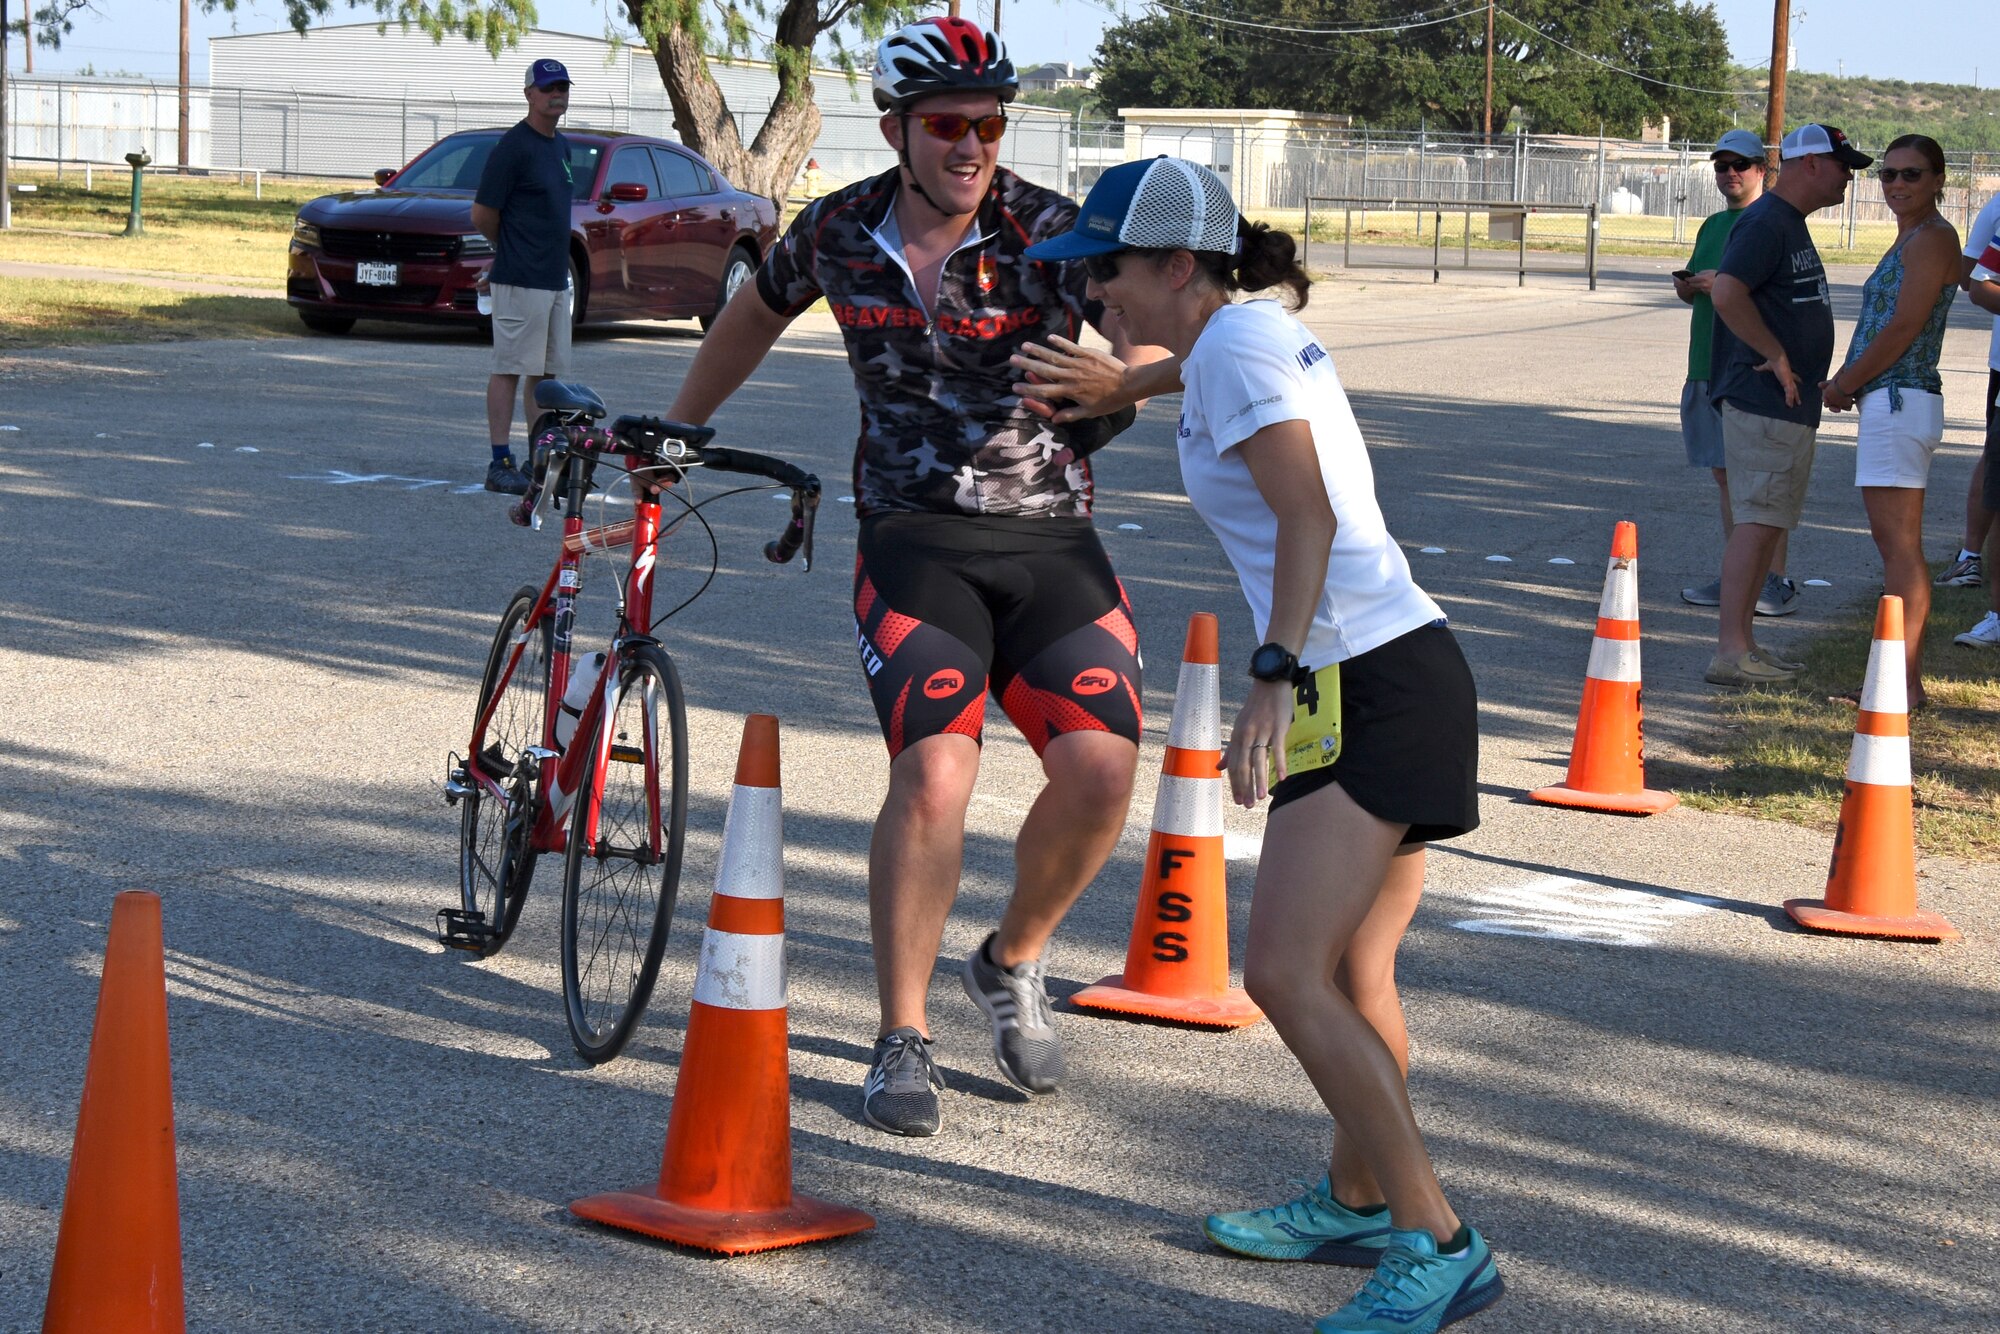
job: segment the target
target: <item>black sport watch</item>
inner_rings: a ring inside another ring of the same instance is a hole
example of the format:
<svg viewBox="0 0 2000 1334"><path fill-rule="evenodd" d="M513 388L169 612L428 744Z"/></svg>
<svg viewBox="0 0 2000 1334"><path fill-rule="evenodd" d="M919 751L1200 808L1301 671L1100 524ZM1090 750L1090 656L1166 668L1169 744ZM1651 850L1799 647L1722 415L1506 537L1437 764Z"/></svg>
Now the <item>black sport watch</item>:
<svg viewBox="0 0 2000 1334"><path fill-rule="evenodd" d="M1259 681L1293 683L1300 667L1296 655L1279 643L1269 642L1259 647L1252 655L1248 674Z"/></svg>

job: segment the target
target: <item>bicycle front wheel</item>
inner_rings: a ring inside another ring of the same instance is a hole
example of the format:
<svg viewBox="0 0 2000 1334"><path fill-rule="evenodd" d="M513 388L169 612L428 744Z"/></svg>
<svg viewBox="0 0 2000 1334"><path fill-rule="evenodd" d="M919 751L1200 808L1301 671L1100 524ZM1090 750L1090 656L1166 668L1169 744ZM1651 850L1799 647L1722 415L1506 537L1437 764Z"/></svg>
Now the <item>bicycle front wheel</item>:
<svg viewBox="0 0 2000 1334"><path fill-rule="evenodd" d="M663 650L650 645L637 647L622 665L614 700L588 740L579 732L572 745L589 744L602 759L584 769L567 844L562 920L562 972L567 1015L573 1044L580 1055L595 1065L615 1057L630 1040L654 987L677 895L685 831L687 750L684 703L675 666Z"/></svg>
<svg viewBox="0 0 2000 1334"><path fill-rule="evenodd" d="M480 767L508 791L504 801L480 783L461 800L461 906L490 929L477 955L486 958L499 951L517 924L537 858L530 841L536 806L536 766L519 764L523 750L542 741L551 671L552 623L546 616L529 631L528 619L540 594L536 587L524 586L511 598L489 651L475 717L484 716L513 654L515 642L527 636L520 657L489 722L478 758Z"/></svg>

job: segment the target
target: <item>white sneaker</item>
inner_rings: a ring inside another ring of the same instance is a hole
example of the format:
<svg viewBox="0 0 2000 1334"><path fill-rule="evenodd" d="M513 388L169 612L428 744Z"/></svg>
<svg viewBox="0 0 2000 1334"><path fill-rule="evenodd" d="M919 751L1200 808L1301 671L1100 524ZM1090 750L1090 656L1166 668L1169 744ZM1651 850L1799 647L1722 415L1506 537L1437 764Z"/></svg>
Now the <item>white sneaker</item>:
<svg viewBox="0 0 2000 1334"><path fill-rule="evenodd" d="M2000 613L1990 611L1969 630L1956 636L1953 643L1976 648L2000 648Z"/></svg>

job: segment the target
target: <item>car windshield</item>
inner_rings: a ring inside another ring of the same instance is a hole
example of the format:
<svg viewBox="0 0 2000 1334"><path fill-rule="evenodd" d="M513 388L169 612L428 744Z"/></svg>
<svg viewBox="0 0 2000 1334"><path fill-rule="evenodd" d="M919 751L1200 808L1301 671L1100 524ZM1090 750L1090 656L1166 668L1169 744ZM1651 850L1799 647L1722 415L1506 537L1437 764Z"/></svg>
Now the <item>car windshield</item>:
<svg viewBox="0 0 2000 1334"><path fill-rule="evenodd" d="M499 134L467 134L448 137L431 147L398 176L393 184L397 189L462 191L470 194L476 190L487 161L500 138ZM601 147L568 139L574 199L587 199L596 176Z"/></svg>

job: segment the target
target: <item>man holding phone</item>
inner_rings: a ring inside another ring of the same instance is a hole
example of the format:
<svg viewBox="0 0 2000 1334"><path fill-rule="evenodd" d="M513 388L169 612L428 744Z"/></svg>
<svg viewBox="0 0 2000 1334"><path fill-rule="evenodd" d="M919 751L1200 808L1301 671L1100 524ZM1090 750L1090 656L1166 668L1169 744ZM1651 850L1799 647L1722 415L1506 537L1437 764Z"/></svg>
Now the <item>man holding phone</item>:
<svg viewBox="0 0 2000 1334"><path fill-rule="evenodd" d="M1710 157L1717 187L1727 207L1707 218L1699 229L1688 267L1673 273L1675 295L1692 306L1688 375L1680 400L1681 426L1689 467L1709 467L1718 488L1725 546L1734 526L1725 464L1720 410L1709 399L1714 316L1710 294L1714 274L1733 228L1744 210L1763 195L1767 163L1765 146L1755 132L1735 128L1722 135ZM1785 615L1797 609L1800 597L1796 583L1785 575L1789 541L1787 533L1780 538L1754 611L1761 616ZM1721 578L1681 590L1682 601L1698 606L1719 606L1721 601Z"/></svg>

